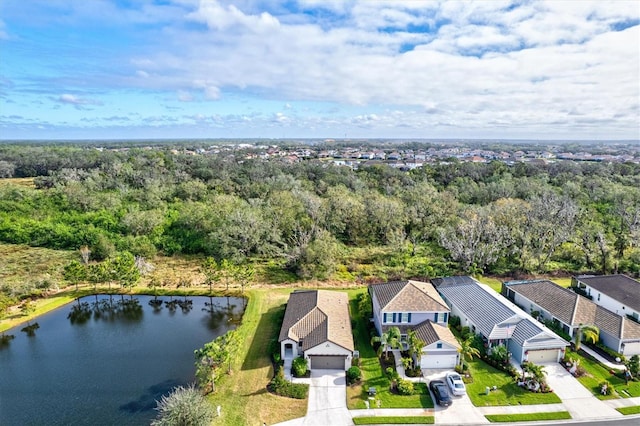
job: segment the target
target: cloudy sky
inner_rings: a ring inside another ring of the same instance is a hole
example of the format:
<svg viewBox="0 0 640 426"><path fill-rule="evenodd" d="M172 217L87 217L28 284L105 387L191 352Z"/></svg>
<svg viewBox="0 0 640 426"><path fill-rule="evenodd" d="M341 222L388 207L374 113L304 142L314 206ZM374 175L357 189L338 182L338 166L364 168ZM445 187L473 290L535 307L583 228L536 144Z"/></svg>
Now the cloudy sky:
<svg viewBox="0 0 640 426"><path fill-rule="evenodd" d="M419 1L239 0L231 2L205 0L1 0L0 5L0 138L230 138L253 137L288 138L463 138L540 139L640 139L640 1Z"/></svg>

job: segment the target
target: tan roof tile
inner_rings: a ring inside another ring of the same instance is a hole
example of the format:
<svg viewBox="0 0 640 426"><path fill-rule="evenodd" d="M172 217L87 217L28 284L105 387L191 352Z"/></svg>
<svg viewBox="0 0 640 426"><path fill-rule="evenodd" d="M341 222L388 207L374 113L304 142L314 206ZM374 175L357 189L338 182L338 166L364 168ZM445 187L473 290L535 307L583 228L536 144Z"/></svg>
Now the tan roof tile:
<svg viewBox="0 0 640 426"><path fill-rule="evenodd" d="M354 347L348 307L348 296L344 293L335 291L317 290L304 290L291 293L283 321L279 337L279 341L289 338L297 342L303 341L302 349L306 350L326 341L332 342L349 350L353 351Z"/></svg>

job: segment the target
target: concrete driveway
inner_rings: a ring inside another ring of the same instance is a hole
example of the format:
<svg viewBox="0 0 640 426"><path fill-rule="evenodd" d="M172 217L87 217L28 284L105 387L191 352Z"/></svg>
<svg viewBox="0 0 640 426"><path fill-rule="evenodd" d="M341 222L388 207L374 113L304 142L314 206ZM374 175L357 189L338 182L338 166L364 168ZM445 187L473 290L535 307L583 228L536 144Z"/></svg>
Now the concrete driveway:
<svg viewBox="0 0 640 426"><path fill-rule="evenodd" d="M353 426L352 416L346 406L346 374L344 370L312 370L310 379L294 379L294 382L305 383L310 383L309 391L307 412L305 417L279 423L278 426L309 426L313 425L324 426L330 425L341 426Z"/></svg>
<svg viewBox="0 0 640 426"><path fill-rule="evenodd" d="M489 423L479 409L473 405L468 395L458 396L452 396L453 403L448 407L442 407L436 404L432 393L430 392L435 405L434 410L435 424L452 424L457 425L466 423L469 424L480 424ZM441 380L446 382L445 378L446 372L454 370L426 370L424 374L427 383L431 380Z"/></svg>
<svg viewBox="0 0 640 426"><path fill-rule="evenodd" d="M598 399L575 378L558 363L544 363L543 366L546 373L547 382L551 388L558 396L571 415L573 419L579 420L594 419L606 417L622 417L622 414L602 401Z"/></svg>

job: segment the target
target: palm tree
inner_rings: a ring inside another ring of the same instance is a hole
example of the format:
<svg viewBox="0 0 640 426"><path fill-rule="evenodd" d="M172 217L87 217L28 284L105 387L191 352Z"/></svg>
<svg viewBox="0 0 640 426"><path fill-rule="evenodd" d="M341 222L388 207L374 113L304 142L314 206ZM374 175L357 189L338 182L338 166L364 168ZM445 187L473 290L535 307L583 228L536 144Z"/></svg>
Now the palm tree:
<svg viewBox="0 0 640 426"><path fill-rule="evenodd" d="M460 364L461 368L465 360L470 361L475 357L480 357L480 351L473 346L473 342L474 336L469 336L468 338L460 342L461 347L459 351L461 356L460 357Z"/></svg>
<svg viewBox="0 0 640 426"><path fill-rule="evenodd" d="M400 347L400 343L401 333L398 327L391 327L384 333L380 336L375 336L371 339L371 343L380 342L380 346L378 350L378 355L379 357L384 350L385 355L385 359L388 359L388 349L391 348L391 349Z"/></svg>
<svg viewBox="0 0 640 426"><path fill-rule="evenodd" d="M575 331L574 338L574 346L576 352L580 350L581 345L581 341L584 340L592 343L596 343L599 339L599 328L593 325L588 325L580 324Z"/></svg>
<svg viewBox="0 0 640 426"><path fill-rule="evenodd" d="M422 353L422 351L426 343L416 335L416 332L412 330L408 330L407 337L408 349L411 356L412 363L414 367Z"/></svg>

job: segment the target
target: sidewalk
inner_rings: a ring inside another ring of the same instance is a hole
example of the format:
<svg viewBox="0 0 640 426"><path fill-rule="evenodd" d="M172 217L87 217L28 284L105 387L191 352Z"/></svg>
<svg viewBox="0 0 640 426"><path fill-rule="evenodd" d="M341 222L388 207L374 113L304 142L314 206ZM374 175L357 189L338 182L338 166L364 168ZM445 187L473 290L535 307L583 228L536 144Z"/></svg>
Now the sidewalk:
<svg viewBox="0 0 640 426"><path fill-rule="evenodd" d="M580 349L581 349L588 354L595 358L597 361L611 369L626 370L626 366L623 364L619 364L613 363L609 361L593 350L585 345L581 345Z"/></svg>

